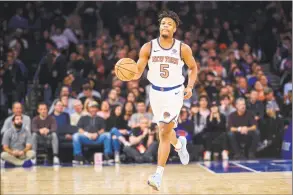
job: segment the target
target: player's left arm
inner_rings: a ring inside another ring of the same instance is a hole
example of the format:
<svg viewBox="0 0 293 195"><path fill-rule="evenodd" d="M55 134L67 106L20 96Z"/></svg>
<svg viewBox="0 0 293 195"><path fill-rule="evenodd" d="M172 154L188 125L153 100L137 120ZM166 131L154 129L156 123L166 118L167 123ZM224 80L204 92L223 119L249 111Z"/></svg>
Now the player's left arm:
<svg viewBox="0 0 293 195"><path fill-rule="evenodd" d="M181 55L183 60L188 67L190 71L189 70L189 75L188 84L184 91L185 92L184 99L189 99L192 95L192 90L197 80L198 67L196 62L192 54L192 52L191 48L187 45L183 43L182 42L181 49Z"/></svg>

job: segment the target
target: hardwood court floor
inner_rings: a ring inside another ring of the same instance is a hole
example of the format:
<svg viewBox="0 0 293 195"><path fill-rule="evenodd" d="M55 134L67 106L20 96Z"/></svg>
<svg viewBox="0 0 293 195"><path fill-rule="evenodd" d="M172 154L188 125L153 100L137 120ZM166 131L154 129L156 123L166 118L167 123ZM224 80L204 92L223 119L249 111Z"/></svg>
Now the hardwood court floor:
<svg viewBox="0 0 293 195"><path fill-rule="evenodd" d="M84 167L64 167L60 168L48 167L35 167L29 171L21 168L9 169L1 169L1 194L96 194L260 194L292 194L292 173L288 172L252 173L236 173L216 174L209 171L198 164L191 164L187 166L177 165L168 165L164 173L163 183L160 192L155 191L146 184L148 176L154 172L156 167L155 165L126 165L103 167L96 167L92 166Z"/></svg>

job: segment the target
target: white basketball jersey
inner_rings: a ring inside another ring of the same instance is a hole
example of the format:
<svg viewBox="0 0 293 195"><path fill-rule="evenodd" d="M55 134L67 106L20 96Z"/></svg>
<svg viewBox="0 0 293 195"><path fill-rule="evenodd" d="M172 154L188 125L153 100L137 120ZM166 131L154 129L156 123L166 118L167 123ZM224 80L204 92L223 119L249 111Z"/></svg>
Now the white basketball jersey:
<svg viewBox="0 0 293 195"><path fill-rule="evenodd" d="M184 83L185 78L182 74L182 70L184 63L181 57L181 41L174 39L173 46L169 49L164 49L160 46L159 42L159 38L158 38L151 41L151 50L150 57L148 63L149 70L147 76L148 80L154 85L161 87L173 87Z"/></svg>

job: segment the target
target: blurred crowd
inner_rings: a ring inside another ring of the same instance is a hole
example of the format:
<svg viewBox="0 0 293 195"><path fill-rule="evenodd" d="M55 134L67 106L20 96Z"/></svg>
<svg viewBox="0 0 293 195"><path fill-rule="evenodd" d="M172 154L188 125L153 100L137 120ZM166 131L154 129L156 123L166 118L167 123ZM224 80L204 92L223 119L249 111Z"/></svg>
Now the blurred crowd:
<svg viewBox="0 0 293 195"><path fill-rule="evenodd" d="M152 123L152 113L148 97L150 85L145 74L139 81L123 82L116 78L113 68L118 59L129 57L137 61L140 47L146 42L158 37L158 27L157 14L164 9L170 9L178 13L183 23L176 31L175 38L189 45L199 66L198 80L192 98L184 101L176 131L178 135L186 135L193 160L209 160L218 158L227 159L232 156L236 159L253 158L262 151L268 149L273 157L279 157L283 133L292 117L292 36L292 2L137 2L4 2L0 12L1 24L0 49L1 53L0 70L0 104L4 153L1 157L20 164L28 159L22 156L31 149L29 158L34 160L40 144L52 149L54 163L59 163L59 152L66 143L73 147L74 162L84 161L83 146L102 145L105 159L119 162L123 154L125 158L136 162L155 162L158 141L156 124ZM18 130L27 131L21 144L11 143ZM270 74L280 79L279 86L272 85ZM36 101L27 102L27 98L35 90L37 96ZM176 161L176 154L172 151L170 159ZM187 78L188 70L184 68L184 74Z"/></svg>

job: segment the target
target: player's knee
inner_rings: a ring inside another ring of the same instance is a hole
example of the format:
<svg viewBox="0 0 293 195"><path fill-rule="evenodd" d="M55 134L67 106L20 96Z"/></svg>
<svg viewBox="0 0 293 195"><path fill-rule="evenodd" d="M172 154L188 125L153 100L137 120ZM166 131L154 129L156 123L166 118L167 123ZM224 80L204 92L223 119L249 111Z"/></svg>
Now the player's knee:
<svg viewBox="0 0 293 195"><path fill-rule="evenodd" d="M162 137L163 138L168 137L172 129L172 126L169 124L162 123L161 125L160 123L160 133Z"/></svg>

